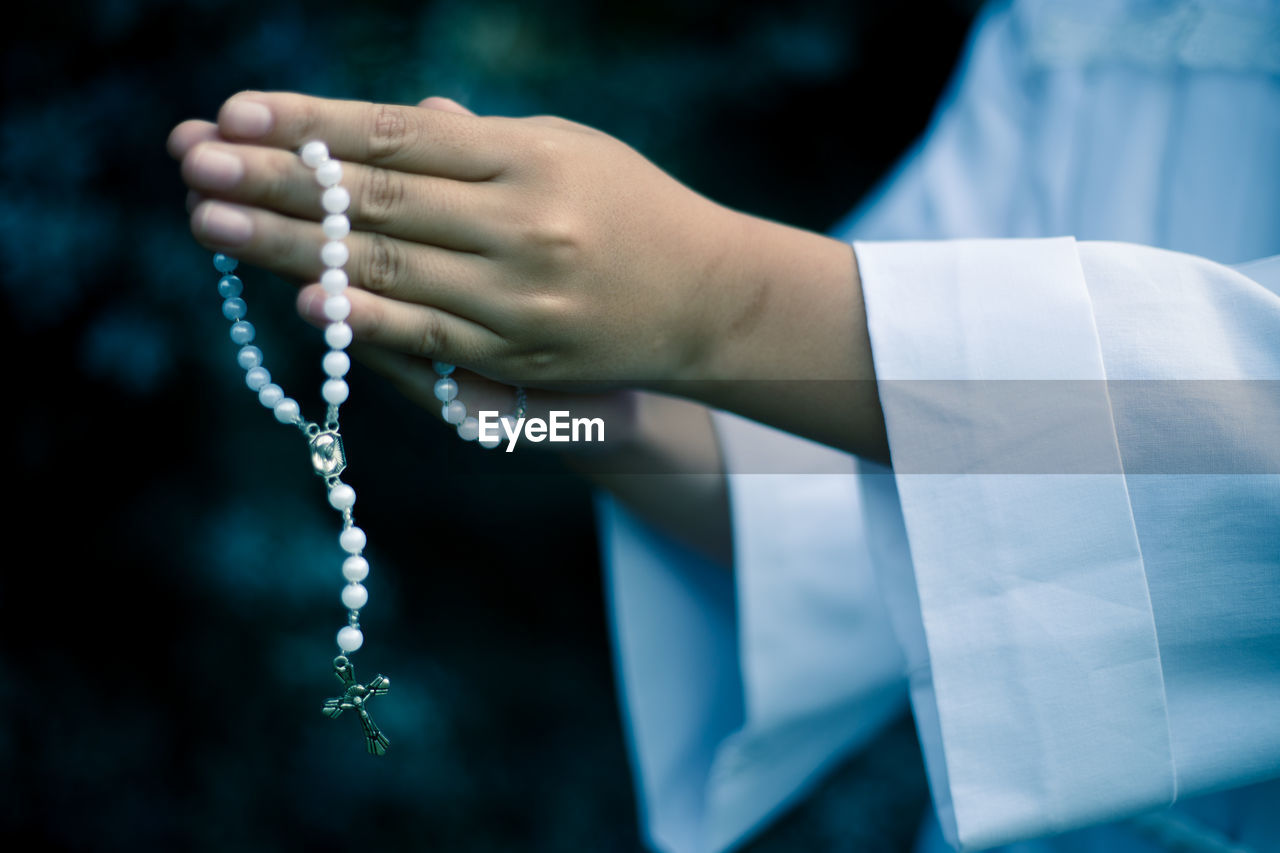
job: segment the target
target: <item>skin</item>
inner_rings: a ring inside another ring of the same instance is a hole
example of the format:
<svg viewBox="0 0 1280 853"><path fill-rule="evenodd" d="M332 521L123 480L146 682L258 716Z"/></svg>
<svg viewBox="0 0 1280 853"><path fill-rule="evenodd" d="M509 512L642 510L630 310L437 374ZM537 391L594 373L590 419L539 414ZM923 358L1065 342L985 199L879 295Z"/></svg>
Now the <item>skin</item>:
<svg viewBox="0 0 1280 853"><path fill-rule="evenodd" d="M510 392L495 381L548 389L530 396L531 414L551 407L604 416L612 432L608 456L581 454L574 464L683 539L719 559L728 554L727 495L706 406L723 409L884 462L888 457L856 262L848 244L724 208L686 188L619 140L557 117L477 117L449 100L430 98L413 107L328 100L287 93L244 92L226 101L215 123L187 120L173 130L168 144L190 189L191 231L202 244L298 281L315 282L320 274L321 210L313 174L294 154L307 140L323 139L343 166L342 184L351 192L350 319L361 358L431 409L429 359L436 358L471 369L459 379L476 405L509 408ZM323 327L323 289L310 283L298 292L297 310L308 322ZM688 502L672 501L673 490L647 475L618 475L621 470L682 473ZM569 393L585 387L604 394Z"/></svg>

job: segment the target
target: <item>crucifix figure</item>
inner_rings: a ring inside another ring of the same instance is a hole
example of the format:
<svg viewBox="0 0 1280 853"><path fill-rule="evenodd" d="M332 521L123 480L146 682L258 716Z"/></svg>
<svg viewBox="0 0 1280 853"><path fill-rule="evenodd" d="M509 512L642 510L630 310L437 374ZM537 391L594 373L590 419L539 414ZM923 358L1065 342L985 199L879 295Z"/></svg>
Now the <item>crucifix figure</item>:
<svg viewBox="0 0 1280 853"><path fill-rule="evenodd" d="M355 710L358 714L364 734L368 752L373 755L385 755L389 741L371 719L364 706L368 698L385 694L389 691L389 679L377 674L366 686L355 681L353 664L342 654L334 659L335 676L342 682L345 688L342 696L325 700L323 713L332 718L340 716L344 710Z"/></svg>

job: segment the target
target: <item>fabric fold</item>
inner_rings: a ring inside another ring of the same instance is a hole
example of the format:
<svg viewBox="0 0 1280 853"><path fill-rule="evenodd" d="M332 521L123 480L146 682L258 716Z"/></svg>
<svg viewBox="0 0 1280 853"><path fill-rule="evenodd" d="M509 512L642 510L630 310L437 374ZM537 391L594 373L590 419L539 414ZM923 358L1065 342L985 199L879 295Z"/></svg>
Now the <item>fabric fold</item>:
<svg viewBox="0 0 1280 853"><path fill-rule="evenodd" d="M715 412L714 423L726 468L731 471L773 470L804 473L749 473L728 475L734 542L740 660L745 714L743 728L722 744L712 770L708 817L708 849L717 850L741 840L817 783L823 772L873 737L905 708L904 661L892 631L870 565L851 456L728 413Z"/></svg>
<svg viewBox="0 0 1280 853"><path fill-rule="evenodd" d="M605 571L607 604L613 635L616 673L630 755L635 774L640 820L652 848L676 852L702 850L707 778L719 743L742 725L741 682L737 657L736 609L730 572L655 531L614 498L598 492L595 505Z"/></svg>
<svg viewBox="0 0 1280 853"><path fill-rule="evenodd" d="M876 369L894 464L913 471L895 476L924 642L908 645L914 707L935 798L950 804L941 814L945 837L963 849L977 849L1106 820L1172 802L1177 794L1163 679L1151 602L1116 439L1092 307L1073 239L856 244ZM1021 382L1033 405L990 407L967 392L968 383ZM932 471L940 444L989 450L967 456L958 470ZM992 469L999 448L1011 448L1036 463L1031 474ZM1090 472L1061 469L1079 456L1078 440L1087 443ZM900 566L880 582L906 597ZM869 528L874 539L892 528Z"/></svg>
<svg viewBox="0 0 1280 853"><path fill-rule="evenodd" d="M735 554L733 567L715 565L649 527L618 502L602 494L597 499L619 682L641 806L655 848L673 853L714 853L740 844L819 781L824 772L867 741L905 709L904 662L872 574L851 456L726 413L716 413L714 421L727 468L758 472L766 459L780 471L822 471L827 473L731 474L729 482Z"/></svg>

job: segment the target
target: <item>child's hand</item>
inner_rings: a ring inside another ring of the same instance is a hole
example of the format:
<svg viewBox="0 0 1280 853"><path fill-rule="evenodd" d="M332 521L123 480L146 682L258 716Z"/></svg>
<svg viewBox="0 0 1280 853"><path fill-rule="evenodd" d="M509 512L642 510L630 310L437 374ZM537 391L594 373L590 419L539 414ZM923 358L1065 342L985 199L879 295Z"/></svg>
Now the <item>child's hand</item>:
<svg viewBox="0 0 1280 853"><path fill-rule="evenodd" d="M216 126L191 121L176 127L169 143L187 182L202 198L191 213L192 231L203 244L289 277L314 282L321 271L320 187L294 152L305 142L320 138L343 164L342 184L351 192L350 320L358 340L464 365L495 378L545 385L573 379L635 385L698 374L720 327L731 326L734 315L733 269L745 232L741 217L685 188L626 145L603 133L558 118L480 118L446 102L413 107L326 100L285 93L241 93L224 104ZM321 326L324 291L312 284L298 294L299 312Z"/></svg>
<svg viewBox="0 0 1280 853"><path fill-rule="evenodd" d="M440 98L409 107L326 100L285 93L241 93L224 104L217 124L187 121L173 130L169 144L198 200L192 211L192 230L204 244L301 281L315 281L321 272L320 189L294 152L310 139L321 139L344 165L342 183L351 193L350 323L360 341L464 366L494 379L546 388L583 380L605 387L645 388L684 396L873 458L886 459L887 452L856 263L849 244L728 210L683 187L619 140L562 119L477 117ZM323 290L312 284L298 294L299 312L320 326ZM407 383L424 365L407 362L385 370ZM837 380L797 382L688 382L682 380Z"/></svg>

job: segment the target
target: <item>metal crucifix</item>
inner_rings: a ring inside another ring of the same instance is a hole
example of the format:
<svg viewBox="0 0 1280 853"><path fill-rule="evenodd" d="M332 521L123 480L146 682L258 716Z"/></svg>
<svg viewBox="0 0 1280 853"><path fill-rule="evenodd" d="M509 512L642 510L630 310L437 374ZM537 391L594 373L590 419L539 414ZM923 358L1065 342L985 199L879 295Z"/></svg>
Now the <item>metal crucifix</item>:
<svg viewBox="0 0 1280 853"><path fill-rule="evenodd" d="M340 655L334 659L335 676L342 682L345 688L342 696L325 700L323 713L331 718L336 718L346 710L355 710L359 716L366 742L367 751L373 755L385 755L390 740L377 728L365 708L365 703L369 698L386 694L389 690L389 679L377 674L366 686L355 681L353 666L345 655Z"/></svg>

